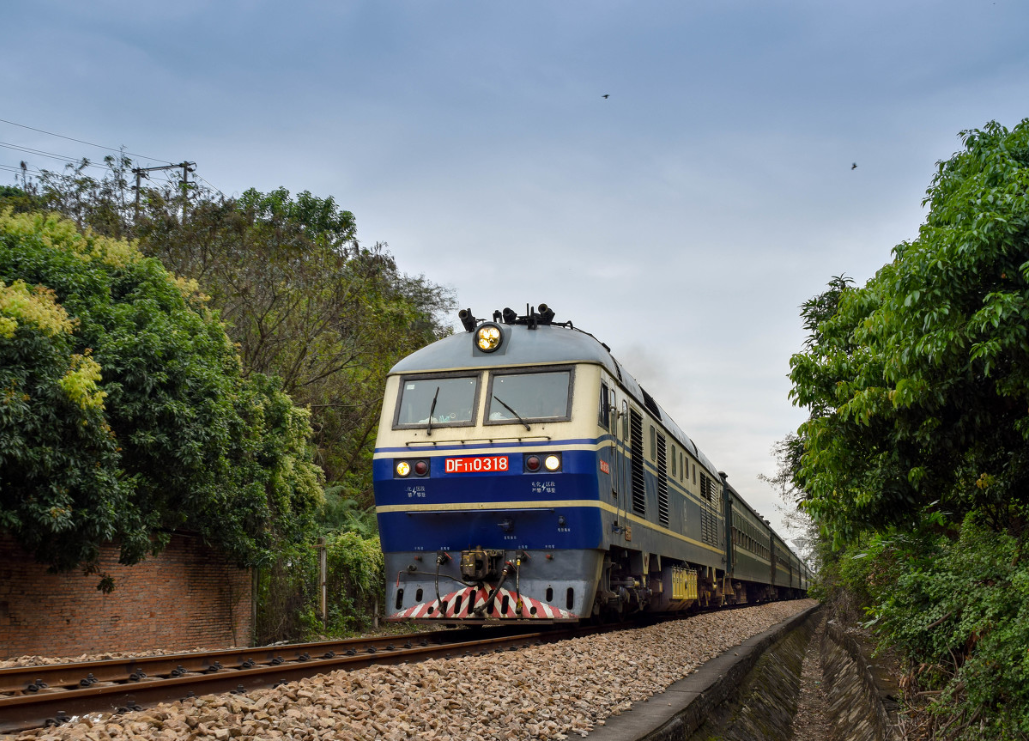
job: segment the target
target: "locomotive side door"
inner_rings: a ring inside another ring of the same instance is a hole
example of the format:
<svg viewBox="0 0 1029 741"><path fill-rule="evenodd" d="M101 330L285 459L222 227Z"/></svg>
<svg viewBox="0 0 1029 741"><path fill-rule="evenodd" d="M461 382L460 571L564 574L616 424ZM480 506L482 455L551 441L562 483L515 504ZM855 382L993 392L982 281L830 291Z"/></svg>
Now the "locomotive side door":
<svg viewBox="0 0 1029 741"><path fill-rule="evenodd" d="M611 489L610 493L616 508L616 524L621 527L627 525L622 516L623 504L621 500L624 490L623 482L624 466L620 449L619 420L619 414L617 404L617 395L613 387L607 393L607 401L610 412L610 421L609 430L611 435L609 448L610 462L611 467L610 478Z"/></svg>
<svg viewBox="0 0 1029 741"><path fill-rule="evenodd" d="M726 572L731 578L734 574L736 554L733 533L733 520L734 516L733 507L733 498L724 473L722 473L724 523L725 537Z"/></svg>

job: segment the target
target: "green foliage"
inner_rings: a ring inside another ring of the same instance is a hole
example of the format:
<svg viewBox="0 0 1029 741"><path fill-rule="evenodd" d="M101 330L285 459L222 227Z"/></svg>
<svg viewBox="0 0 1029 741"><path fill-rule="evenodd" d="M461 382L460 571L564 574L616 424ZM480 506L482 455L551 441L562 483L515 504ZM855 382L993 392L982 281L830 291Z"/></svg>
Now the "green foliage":
<svg viewBox="0 0 1029 741"><path fill-rule="evenodd" d="M845 594L866 608L869 627L912 662L907 689L935 692L930 710L938 715L934 738L1022 738L1029 734L1029 567L1022 558L1029 532L1029 136L1028 119L1010 131L995 123L963 133L964 149L939 166L925 201L931 208L916 240L896 246L893 259L861 289L835 277L826 292L802 307L809 340L792 361L793 400L811 412L797 435L803 446L793 480L825 537L820 589L827 598Z"/></svg>
<svg viewBox="0 0 1029 741"><path fill-rule="evenodd" d="M325 488L325 500L317 516L317 523L322 532L352 532L367 538L375 537L378 531L377 524L377 519L374 506L363 508L353 499L345 498L346 488L343 484Z"/></svg>
<svg viewBox="0 0 1029 741"><path fill-rule="evenodd" d="M111 156L103 180L88 177L86 160L59 173L49 172L0 198L20 211L26 203L59 212L96 235L137 240L136 258L156 258L176 276L175 286L191 312L225 322L212 337L204 338L206 362L222 356L224 367L178 367L197 338L167 325L150 333L145 327L153 301L145 294L143 332L115 332L106 345L91 338L112 428L118 433L114 472L130 493L130 515L138 498L146 508L132 516L146 521L133 528L113 526L106 531L123 539L123 558L133 559L145 544L137 539L131 551L125 551L126 532L149 533L158 548L166 530L196 528L237 555L242 563L261 564L260 639L275 640L314 631L310 552L303 540L315 509L320 529L336 539L349 530L366 542L376 542L371 485L371 461L386 373L398 359L449 331L440 317L454 306L448 291L426 280L402 273L384 245L363 246L357 241L355 216L327 198L280 189L267 193L251 190L232 200L197 187L142 187L138 204L128 183L131 161ZM374 596L360 591L329 610L337 632L352 624L360 610L370 609ZM316 460L330 484L328 496L320 506L316 471L301 453L310 430ZM88 363L81 361L64 385L85 391L92 376ZM228 396L204 395L219 372L230 377ZM52 371L63 379L74 360L66 354ZM157 428L179 425L184 434L168 435Z"/></svg>
<svg viewBox="0 0 1029 741"><path fill-rule="evenodd" d="M36 213L13 216L9 210L0 215L0 374L0 523L40 560L59 570L95 563L100 543L119 541L122 562L130 564L162 549L175 528L196 531L246 565L266 561L275 543L301 537L322 497L318 474L306 446L310 430L307 412L296 408L275 381L255 373L244 379L235 349L215 316L204 307L190 284L172 277L156 260L145 258L133 244L78 231L72 222Z"/></svg>
<svg viewBox="0 0 1029 741"><path fill-rule="evenodd" d="M327 562L328 626L324 626L320 613L318 550L309 544L297 546L281 551L278 559L270 568L261 570L258 582L258 622L256 633L258 645L278 640L310 640L322 635L333 637L346 637L369 627L374 605L381 602L384 592L384 560L377 536L366 537L356 532L328 533L325 539Z"/></svg>
<svg viewBox="0 0 1029 741"><path fill-rule="evenodd" d="M250 189L235 201L210 197L191 202L188 221L178 219L179 199L149 191L135 228L143 251L159 258L175 273L196 279L227 324L227 331L240 350L244 371L276 375L296 403L311 409L318 461L329 483L345 487L345 494L366 506L371 503L370 463L387 370L403 356L444 334L438 315L453 305L448 292L422 278L403 275L383 245L364 247L357 242L354 215L338 208L332 198L321 199L303 191L295 197L283 189L264 194Z"/></svg>
<svg viewBox="0 0 1029 741"><path fill-rule="evenodd" d="M908 692L928 691L934 699L928 710L940 717L938 737L965 738L1014 738L1029 731L1029 565L1024 559L1019 539L983 526L970 514L959 527L949 527L946 532L895 533L867 535L843 553L836 568L841 586L866 600L868 625L875 628L882 641L914 659Z"/></svg>
<svg viewBox="0 0 1029 741"><path fill-rule="evenodd" d="M806 313L812 335L808 349L792 358L793 400L811 410L811 419L800 428L806 445L799 480L808 497L807 508L840 544L855 538L864 528L912 527L926 503L938 499L959 517L977 510L997 529L1010 525L1008 503L1027 501L1029 485L1029 338L1029 198L1029 124L1027 120L1010 132L996 124L964 134L965 150L941 165L925 200L932 207L917 239L894 248L895 259L859 290L837 282L829 288L836 307L828 316Z"/></svg>
<svg viewBox="0 0 1029 741"><path fill-rule="evenodd" d="M122 156L105 158L108 173L98 181L87 174L88 159L59 173L44 171L38 182L28 179L24 189L11 189L45 208L56 210L100 235L137 239L142 253L159 259L172 273L196 281L197 298L206 293L208 307L219 312L231 340L238 345L245 375L260 373L277 376L296 404L310 409L316 457L330 484L344 487L344 495L366 506L372 502L370 464L386 371L402 357L450 331L440 317L454 307L451 293L421 277L402 274L383 243L368 247L357 242L355 215L339 207L332 198L320 198L305 191L294 196L282 188L266 193L250 190L233 200L196 186L143 187L137 197L129 184L131 161Z"/></svg>
<svg viewBox="0 0 1029 741"><path fill-rule="evenodd" d="M42 200L35 194L22 188L14 186L0 185L0 211L10 208L15 213L21 213L31 211L41 210L44 206Z"/></svg>

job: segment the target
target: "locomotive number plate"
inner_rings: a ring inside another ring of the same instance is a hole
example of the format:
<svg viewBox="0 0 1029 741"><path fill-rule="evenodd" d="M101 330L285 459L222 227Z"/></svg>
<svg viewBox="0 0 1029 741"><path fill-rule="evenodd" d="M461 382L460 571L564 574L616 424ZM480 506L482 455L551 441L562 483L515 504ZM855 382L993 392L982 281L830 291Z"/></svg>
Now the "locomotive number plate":
<svg viewBox="0 0 1029 741"><path fill-rule="evenodd" d="M488 456L486 457L461 457L445 459L445 473L498 472L509 470L509 456Z"/></svg>

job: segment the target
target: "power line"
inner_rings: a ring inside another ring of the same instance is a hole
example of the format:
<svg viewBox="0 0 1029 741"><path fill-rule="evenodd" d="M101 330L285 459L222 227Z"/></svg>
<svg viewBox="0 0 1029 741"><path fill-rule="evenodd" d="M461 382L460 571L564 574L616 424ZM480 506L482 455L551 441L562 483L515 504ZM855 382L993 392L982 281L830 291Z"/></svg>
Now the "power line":
<svg viewBox="0 0 1029 741"><path fill-rule="evenodd" d="M45 134L52 136L114 152L124 153L133 156L155 161L165 162L169 164L173 164L168 160L108 147L72 137L59 134L4 119L0 118L0 122Z"/></svg>
<svg viewBox="0 0 1029 741"><path fill-rule="evenodd" d="M82 159L75 158L25 147L4 142L0 142L0 148L8 149L46 157L63 161L67 164L77 165L82 163ZM99 164L91 161L87 161L85 166L111 170L116 169L104 164Z"/></svg>
<svg viewBox="0 0 1029 741"><path fill-rule="evenodd" d="M218 188L212 184L204 178L194 173L195 179L203 181L220 195L225 198L225 194Z"/></svg>
<svg viewBox="0 0 1029 741"><path fill-rule="evenodd" d="M20 174L23 172L22 168L20 167L4 165L0 165L0 169L6 170ZM25 169L34 174L43 174L40 170L33 168L27 168Z"/></svg>

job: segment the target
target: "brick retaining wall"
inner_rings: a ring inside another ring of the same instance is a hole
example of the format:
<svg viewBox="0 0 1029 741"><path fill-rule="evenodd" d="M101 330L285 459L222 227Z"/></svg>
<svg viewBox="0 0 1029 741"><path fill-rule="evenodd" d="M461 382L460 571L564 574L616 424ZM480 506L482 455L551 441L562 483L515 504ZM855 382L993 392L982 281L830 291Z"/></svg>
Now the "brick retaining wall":
<svg viewBox="0 0 1029 741"><path fill-rule="evenodd" d="M0 533L0 659L25 655L66 656L110 651L175 650L203 647L212 648L248 645L252 631L250 571L240 569L196 538L176 535L162 554L131 567L118 565L118 547L102 548L100 570L114 577L116 590L106 595L95 589L100 577L77 572L51 574L17 546L11 538Z"/></svg>

